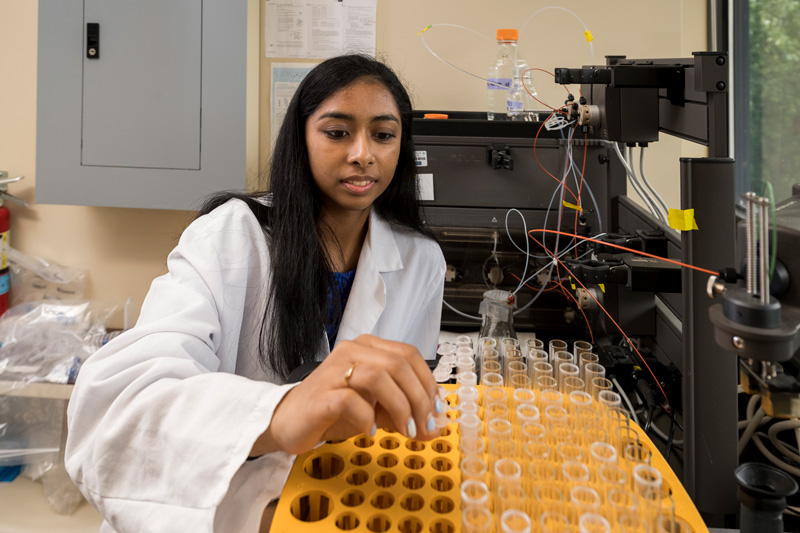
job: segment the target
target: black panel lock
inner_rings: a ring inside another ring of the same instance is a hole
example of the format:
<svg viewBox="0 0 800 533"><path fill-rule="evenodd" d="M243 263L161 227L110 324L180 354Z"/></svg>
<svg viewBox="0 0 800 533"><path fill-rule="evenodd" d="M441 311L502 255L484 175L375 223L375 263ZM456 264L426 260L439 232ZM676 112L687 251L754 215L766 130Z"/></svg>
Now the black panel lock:
<svg viewBox="0 0 800 533"><path fill-rule="evenodd" d="M487 164L491 166L494 169L504 169L513 170L513 159L510 155L510 149L506 144L501 146L486 146L487 160Z"/></svg>
<svg viewBox="0 0 800 533"><path fill-rule="evenodd" d="M100 55L99 42L99 23L87 23L86 52L86 57L89 59L99 59Z"/></svg>

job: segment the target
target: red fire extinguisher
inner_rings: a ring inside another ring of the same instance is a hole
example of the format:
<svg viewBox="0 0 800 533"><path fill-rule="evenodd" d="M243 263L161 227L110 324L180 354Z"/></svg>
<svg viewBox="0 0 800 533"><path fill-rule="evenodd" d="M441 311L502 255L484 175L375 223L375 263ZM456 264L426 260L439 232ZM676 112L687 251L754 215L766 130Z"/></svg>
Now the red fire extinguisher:
<svg viewBox="0 0 800 533"><path fill-rule="evenodd" d="M6 249L9 245L10 217L10 212L3 204L3 200L10 200L28 207L27 202L6 192L8 183L15 182L21 180L23 176L9 179L6 171L0 171L0 316L9 308L10 276L10 272L6 255Z"/></svg>

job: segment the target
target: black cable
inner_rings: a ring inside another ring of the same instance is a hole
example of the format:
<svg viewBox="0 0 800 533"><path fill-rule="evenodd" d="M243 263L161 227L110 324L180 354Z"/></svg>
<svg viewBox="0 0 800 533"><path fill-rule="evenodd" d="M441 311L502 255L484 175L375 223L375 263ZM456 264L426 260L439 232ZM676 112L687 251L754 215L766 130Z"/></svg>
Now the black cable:
<svg viewBox="0 0 800 533"><path fill-rule="evenodd" d="M675 433L675 429L677 424L675 418L674 412L671 412L670 415L671 420L665 454L665 460L668 463L673 443Z"/></svg>
<svg viewBox="0 0 800 533"><path fill-rule="evenodd" d="M650 405L648 406L647 417L646 422L644 427L643 430L646 435L649 431L653 420L653 418L655 407L654 405Z"/></svg>

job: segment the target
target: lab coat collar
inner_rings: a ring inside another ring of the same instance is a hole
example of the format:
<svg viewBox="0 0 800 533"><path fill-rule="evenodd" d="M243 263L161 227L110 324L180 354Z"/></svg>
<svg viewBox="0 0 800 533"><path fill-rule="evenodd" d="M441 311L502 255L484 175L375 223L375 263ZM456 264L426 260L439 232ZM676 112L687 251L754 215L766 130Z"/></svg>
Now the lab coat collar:
<svg viewBox="0 0 800 533"><path fill-rule="evenodd" d="M370 215L368 231L360 255L353 285L342 319L336 340L354 339L360 335L372 332L386 305L386 285L381 274L404 269L391 225L376 214L373 209Z"/></svg>

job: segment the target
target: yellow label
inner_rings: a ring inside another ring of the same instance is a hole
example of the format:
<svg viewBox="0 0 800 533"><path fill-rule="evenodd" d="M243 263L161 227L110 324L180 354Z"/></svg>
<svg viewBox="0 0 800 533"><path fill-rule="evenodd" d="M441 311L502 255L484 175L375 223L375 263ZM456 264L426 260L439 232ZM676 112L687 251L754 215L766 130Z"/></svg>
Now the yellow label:
<svg viewBox="0 0 800 533"><path fill-rule="evenodd" d="M563 201L563 205L568 208L573 209L578 211L582 211L582 208L579 206L574 204L568 203L570 202Z"/></svg>
<svg viewBox="0 0 800 533"><path fill-rule="evenodd" d="M604 294L606 292L605 289L604 284L599 284L598 286Z"/></svg>
<svg viewBox="0 0 800 533"><path fill-rule="evenodd" d="M696 223L694 215L694 209L681 210L675 209L669 209L668 223L671 228L681 231L697 230L699 229Z"/></svg>
<svg viewBox="0 0 800 533"><path fill-rule="evenodd" d="M584 35L586 39L589 43L593 41L593 37L590 31L588 30L586 30L584 34Z"/></svg>

